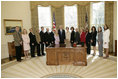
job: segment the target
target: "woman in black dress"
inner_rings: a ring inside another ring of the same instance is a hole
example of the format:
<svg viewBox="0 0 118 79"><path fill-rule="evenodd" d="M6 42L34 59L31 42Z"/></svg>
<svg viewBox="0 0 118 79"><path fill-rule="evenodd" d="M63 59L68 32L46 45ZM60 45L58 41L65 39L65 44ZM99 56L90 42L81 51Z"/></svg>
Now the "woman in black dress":
<svg viewBox="0 0 118 79"><path fill-rule="evenodd" d="M71 38L70 39L71 45L73 45L75 41L75 34L74 27L71 27Z"/></svg>
<svg viewBox="0 0 118 79"><path fill-rule="evenodd" d="M95 56L96 50L96 40L97 32L95 27L94 25L91 29L91 45L93 46L93 50L94 50L93 56Z"/></svg>

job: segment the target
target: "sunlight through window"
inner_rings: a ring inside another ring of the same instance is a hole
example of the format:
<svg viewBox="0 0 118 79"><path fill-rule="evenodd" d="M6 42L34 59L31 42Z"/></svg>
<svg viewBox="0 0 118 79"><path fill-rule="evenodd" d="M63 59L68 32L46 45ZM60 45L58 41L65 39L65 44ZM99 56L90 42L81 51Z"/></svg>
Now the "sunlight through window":
<svg viewBox="0 0 118 79"><path fill-rule="evenodd" d="M69 28L73 26L75 29L77 26L77 5L73 5L75 6L64 6L64 15L65 27L69 27Z"/></svg>
<svg viewBox="0 0 118 79"><path fill-rule="evenodd" d="M38 21L39 25L39 29L40 28L43 26L44 27L44 31L46 31L47 26L48 27L50 31L52 27L51 13L51 6L46 7L38 6L38 19L39 23Z"/></svg>

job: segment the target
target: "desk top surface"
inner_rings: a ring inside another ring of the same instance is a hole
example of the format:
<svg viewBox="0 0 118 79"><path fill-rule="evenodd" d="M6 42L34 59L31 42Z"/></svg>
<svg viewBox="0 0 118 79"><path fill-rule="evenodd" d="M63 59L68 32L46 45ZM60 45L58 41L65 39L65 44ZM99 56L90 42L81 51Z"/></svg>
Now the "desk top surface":
<svg viewBox="0 0 118 79"><path fill-rule="evenodd" d="M48 48L86 48L85 46L83 47L80 45L76 45L78 46L74 47L71 45L67 45L63 44L59 45L61 44L56 44L51 46L45 47Z"/></svg>

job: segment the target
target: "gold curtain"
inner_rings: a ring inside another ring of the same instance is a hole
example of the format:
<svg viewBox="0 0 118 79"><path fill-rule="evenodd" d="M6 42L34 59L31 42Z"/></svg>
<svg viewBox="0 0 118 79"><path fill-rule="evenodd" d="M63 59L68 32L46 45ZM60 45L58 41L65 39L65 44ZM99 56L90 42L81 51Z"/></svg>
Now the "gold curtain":
<svg viewBox="0 0 118 79"><path fill-rule="evenodd" d="M89 2L86 6L86 11L88 18L88 28L90 28L90 4Z"/></svg>
<svg viewBox="0 0 118 79"><path fill-rule="evenodd" d="M36 32L36 28L39 29L38 26L38 10L36 5L35 8L34 7L31 11L31 21L32 27L34 34Z"/></svg>
<svg viewBox="0 0 118 79"><path fill-rule="evenodd" d="M92 1L30 1L31 16L32 27L37 27L38 25L38 11L37 7L38 5L45 6L49 6L50 4L51 8L52 20L53 20L53 13L55 13L56 27L58 30L59 25L63 25L64 27L64 5L71 6L77 4L78 6L78 25L80 30L80 27L85 27L85 17L87 12L88 16L88 23L90 27L90 10L89 12L90 8L90 2ZM93 2L97 2L99 1L95 1ZM53 21L52 22L53 25Z"/></svg>
<svg viewBox="0 0 118 79"><path fill-rule="evenodd" d="M76 4L79 5L83 5L84 6L91 2L100 2L98 1L30 1L30 3L31 7L30 5L31 9L36 8L34 7L38 5L45 6L49 6L49 5L54 7L57 8L65 6L63 5L71 6Z"/></svg>
<svg viewBox="0 0 118 79"><path fill-rule="evenodd" d="M85 22L86 10L86 6L80 5L78 5L78 25L79 31L80 29L85 27Z"/></svg>
<svg viewBox="0 0 118 79"><path fill-rule="evenodd" d="M113 52L113 3L112 3L108 1L106 1L105 4L105 24L107 24L110 30L110 39L109 48L109 52Z"/></svg>
<svg viewBox="0 0 118 79"><path fill-rule="evenodd" d="M56 29L60 28L59 27L59 25L63 25L63 29L64 27L64 7L59 7L61 8L55 8L55 15L56 25Z"/></svg>

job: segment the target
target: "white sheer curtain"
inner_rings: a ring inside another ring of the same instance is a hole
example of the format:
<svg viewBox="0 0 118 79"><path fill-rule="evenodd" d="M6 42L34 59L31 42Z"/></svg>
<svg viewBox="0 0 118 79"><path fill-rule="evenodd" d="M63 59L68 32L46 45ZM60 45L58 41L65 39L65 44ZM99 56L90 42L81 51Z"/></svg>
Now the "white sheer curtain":
<svg viewBox="0 0 118 79"><path fill-rule="evenodd" d="M51 32L52 25L51 12L51 6L46 7L40 6L38 6L38 19L39 27L40 29L43 25L44 29L45 32L47 27L48 27Z"/></svg>
<svg viewBox="0 0 118 79"><path fill-rule="evenodd" d="M91 11L92 15L92 20L91 18L92 22L91 20L91 26L94 25L97 29L99 26L103 27L105 19L104 18L105 14L104 16L104 9L105 11L104 6L104 2L100 2L96 3L92 3L92 13Z"/></svg>
<svg viewBox="0 0 118 79"><path fill-rule="evenodd" d="M69 28L73 26L75 28L77 28L77 5L70 6L66 6L65 4L64 9L64 16L65 28L68 27L69 27Z"/></svg>

